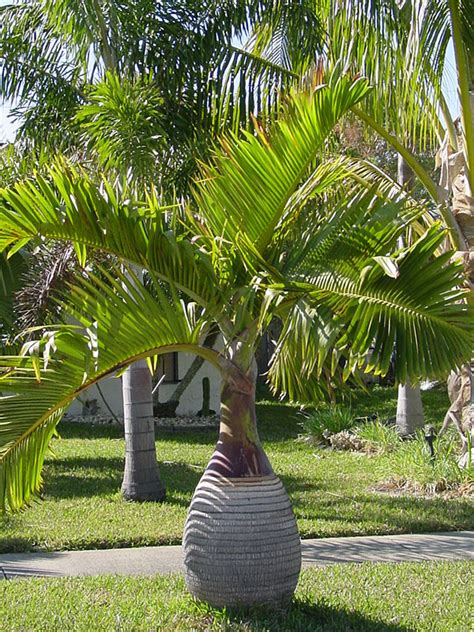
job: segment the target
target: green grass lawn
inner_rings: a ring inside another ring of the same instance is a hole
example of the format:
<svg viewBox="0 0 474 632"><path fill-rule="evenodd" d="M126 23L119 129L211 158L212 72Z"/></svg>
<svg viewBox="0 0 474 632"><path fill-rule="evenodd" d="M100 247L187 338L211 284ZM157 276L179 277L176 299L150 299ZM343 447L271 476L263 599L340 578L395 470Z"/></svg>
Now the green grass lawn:
<svg viewBox="0 0 474 632"><path fill-rule="evenodd" d="M55 457L47 460L43 499L19 514L0 518L0 552L38 550L105 548L179 543L191 495L213 450L218 431L157 432L157 451L162 476L167 486L167 500L162 504L124 502L119 493L123 466L124 446L120 428L109 426L91 426L63 423L59 428L62 438L53 442ZM282 478L291 498L302 537L316 537L474 529L474 504L471 498L452 499L376 493L372 488L380 481L385 457L369 457L353 453L322 450L295 440L300 430L296 408L264 402L258 408L260 433L275 471ZM382 416L393 416L396 404L396 390L376 388L370 396L358 394L352 404L355 415L365 415L377 412ZM447 399L443 391L424 393L426 416L433 421L441 421L447 406Z"/></svg>
<svg viewBox="0 0 474 632"><path fill-rule="evenodd" d="M76 631L103 630L137 630L182 631L199 630L307 632L330 631L405 632L411 630L437 632L467 632L470 628L469 591L474 583L474 566L467 562L342 565L307 570L302 573L295 597L287 611L276 612L260 609L247 612L213 608L194 601L186 592L182 577L104 577L49 579L26 579L0 582L0 620L3 628L11 632L29 630L72 630Z"/></svg>

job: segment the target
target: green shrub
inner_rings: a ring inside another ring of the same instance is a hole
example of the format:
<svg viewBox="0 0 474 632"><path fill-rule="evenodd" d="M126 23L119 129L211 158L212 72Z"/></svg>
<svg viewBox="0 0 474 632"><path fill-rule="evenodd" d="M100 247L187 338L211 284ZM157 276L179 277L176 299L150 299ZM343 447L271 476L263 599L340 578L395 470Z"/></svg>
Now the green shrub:
<svg viewBox="0 0 474 632"><path fill-rule="evenodd" d="M307 413L303 413L303 420L300 424L304 434L312 439L319 441L327 441L329 436L351 428L355 426L355 420L351 409L337 405L329 405Z"/></svg>

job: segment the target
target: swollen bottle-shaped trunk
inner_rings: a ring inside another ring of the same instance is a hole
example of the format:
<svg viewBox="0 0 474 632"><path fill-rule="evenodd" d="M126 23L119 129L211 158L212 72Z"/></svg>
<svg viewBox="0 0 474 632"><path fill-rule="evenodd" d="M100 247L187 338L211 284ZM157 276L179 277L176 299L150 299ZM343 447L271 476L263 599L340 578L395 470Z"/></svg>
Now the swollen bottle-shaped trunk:
<svg viewBox="0 0 474 632"><path fill-rule="evenodd" d="M289 600L295 590L301 565L301 546L295 520L287 494L280 480L274 473L258 437L255 413L255 378L235 370L224 377L221 401L221 418L219 439L209 464L195 491L186 523L183 542L186 572L185 577L188 588L194 596L216 606L246 606L265 603L281 603Z"/></svg>
<svg viewBox="0 0 474 632"><path fill-rule="evenodd" d="M145 360L133 363L126 371L123 376L122 388L124 403L124 423L126 452L125 457L125 468L122 486L122 493L127 500L142 501L161 501L165 495L165 489L160 479L156 457L152 396L152 386L151 375Z"/></svg>

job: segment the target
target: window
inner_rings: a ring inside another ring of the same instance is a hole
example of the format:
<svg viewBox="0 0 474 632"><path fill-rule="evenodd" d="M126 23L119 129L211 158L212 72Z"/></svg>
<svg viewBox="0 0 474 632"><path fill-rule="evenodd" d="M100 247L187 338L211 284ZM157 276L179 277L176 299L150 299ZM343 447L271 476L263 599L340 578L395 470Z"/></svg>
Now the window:
<svg viewBox="0 0 474 632"><path fill-rule="evenodd" d="M155 379L158 381L164 376L162 383L174 383L179 382L178 359L178 353L176 352L164 354L158 357L158 366L155 375Z"/></svg>

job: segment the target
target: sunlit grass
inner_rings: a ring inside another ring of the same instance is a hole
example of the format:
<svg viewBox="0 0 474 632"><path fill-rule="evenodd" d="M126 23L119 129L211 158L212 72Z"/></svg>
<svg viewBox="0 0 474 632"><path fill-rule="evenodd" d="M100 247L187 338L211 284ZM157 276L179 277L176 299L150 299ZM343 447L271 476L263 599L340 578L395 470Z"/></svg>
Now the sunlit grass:
<svg viewBox="0 0 474 632"><path fill-rule="evenodd" d="M411 630L437 632L464 632L470 629L469 589L474 579L473 565L466 562L340 565L303 571L293 602L288 609L278 611L261 608L248 611L217 609L195 602L186 592L182 577L103 577L48 579L27 579L0 582L0 616L3 628L11 632L27 630L78 631L126 630L227 631L309 632L353 630L371 632L404 632Z"/></svg>
<svg viewBox="0 0 474 632"><path fill-rule="evenodd" d="M167 500L161 504L124 502L119 493L123 466L124 444L120 428L109 426L92 427L78 424L64 424L60 429L62 439L54 441L55 458L47 458L43 499L19 514L0 519L0 551L47 550L105 548L180 543L187 509L194 489L212 453L218 430L171 432L157 432L157 450L161 473L167 488ZM302 537L310 537L438 531L474 528L474 507L472 500L380 494L373 490L380 481L384 456L367 457L352 453L321 450L295 440L300 432L300 417L296 409L274 403L261 404L258 409L260 434L275 471L282 479L290 495ZM357 395L352 405L357 416L393 414L396 404L395 389L375 389L368 395ZM426 416L442 420L448 399L442 391L424 392Z"/></svg>

